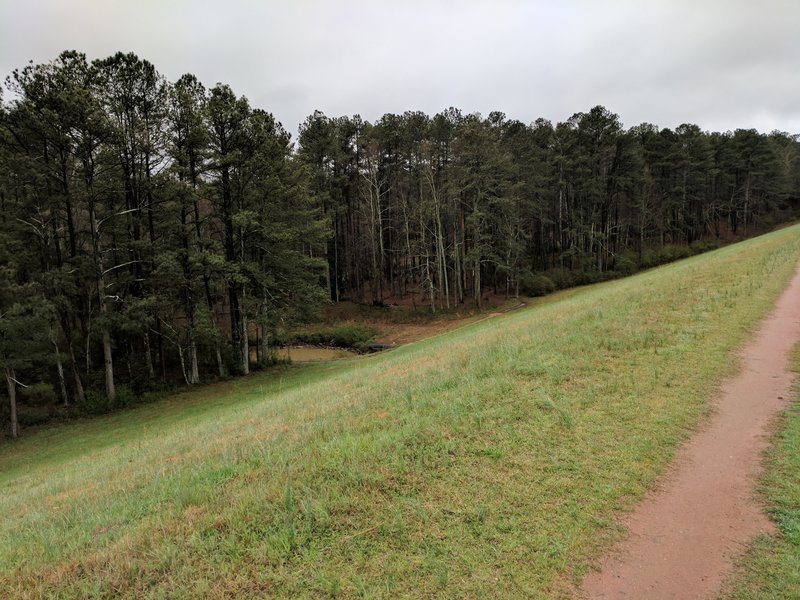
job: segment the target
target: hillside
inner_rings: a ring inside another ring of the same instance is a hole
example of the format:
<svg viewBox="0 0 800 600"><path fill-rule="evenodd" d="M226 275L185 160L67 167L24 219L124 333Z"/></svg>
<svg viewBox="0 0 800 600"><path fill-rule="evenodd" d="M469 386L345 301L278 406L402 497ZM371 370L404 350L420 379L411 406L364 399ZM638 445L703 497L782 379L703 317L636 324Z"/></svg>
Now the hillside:
<svg viewBox="0 0 800 600"><path fill-rule="evenodd" d="M11 597L321 597L528 597L565 595L601 549L618 534L611 517L641 495L667 463L675 446L702 417L715 384L735 367L729 356L786 284L800 256L800 225L624 279L550 297L545 302L381 354L330 364L290 367L215 386L123 413L48 429L0 448L0 595Z"/></svg>

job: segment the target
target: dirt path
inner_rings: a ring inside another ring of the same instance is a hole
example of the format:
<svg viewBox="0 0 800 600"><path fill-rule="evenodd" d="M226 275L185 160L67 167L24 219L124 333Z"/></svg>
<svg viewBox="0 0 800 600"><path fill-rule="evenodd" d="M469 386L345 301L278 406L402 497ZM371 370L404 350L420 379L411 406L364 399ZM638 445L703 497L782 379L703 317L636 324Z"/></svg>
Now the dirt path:
<svg viewBox="0 0 800 600"><path fill-rule="evenodd" d="M714 597L733 558L754 535L775 530L755 498L754 487L760 468L760 457L768 442L770 421L788 402L792 377L788 369L788 353L800 339L800 271L798 267L790 284L751 340L741 351L741 372L723 383L711 421L678 450L672 467L656 489L623 520L630 535L615 547L600 563L601 571L588 573L583 583L582 597L593 599L697 599Z"/></svg>

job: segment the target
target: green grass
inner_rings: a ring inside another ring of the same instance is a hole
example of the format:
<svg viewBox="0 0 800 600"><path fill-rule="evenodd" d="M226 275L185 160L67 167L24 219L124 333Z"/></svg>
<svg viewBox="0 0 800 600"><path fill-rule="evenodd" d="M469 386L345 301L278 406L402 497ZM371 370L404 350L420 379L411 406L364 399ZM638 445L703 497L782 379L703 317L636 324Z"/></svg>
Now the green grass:
<svg viewBox="0 0 800 600"><path fill-rule="evenodd" d="M726 584L721 598L728 600L750 600L759 599L782 600L795 600L800 597L800 386L796 386L796 394L793 404L781 416L778 423L774 441L767 454L767 468L762 480L762 491L768 513L777 526L779 533L776 537L760 536L750 546L738 565L733 576ZM795 350L792 362L795 372L800 374L800 347Z"/></svg>
<svg viewBox="0 0 800 600"><path fill-rule="evenodd" d="M704 415L715 384L735 367L730 358L787 283L800 254L800 227L793 227L632 277L553 296L524 309L388 352L330 365L296 366L206 388L124 413L45 430L0 449L0 595L16 598L130 597L135 598L256 597L556 597L567 594L596 557L619 534L613 516L640 497L666 465L675 446Z"/></svg>

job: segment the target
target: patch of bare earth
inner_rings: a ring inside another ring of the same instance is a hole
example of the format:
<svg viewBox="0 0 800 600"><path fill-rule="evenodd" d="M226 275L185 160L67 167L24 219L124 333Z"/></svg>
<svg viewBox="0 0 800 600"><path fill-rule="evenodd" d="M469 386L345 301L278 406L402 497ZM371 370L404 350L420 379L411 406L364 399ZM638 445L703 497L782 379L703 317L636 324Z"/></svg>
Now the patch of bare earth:
<svg viewBox="0 0 800 600"><path fill-rule="evenodd" d="M420 323L397 323L379 322L375 323L381 332L375 343L390 345L403 345L426 339L490 318L496 317L525 306L525 302L517 300L513 301L506 301L505 305L494 307L495 311L476 315L472 314L461 317L450 315Z"/></svg>
<svg viewBox="0 0 800 600"><path fill-rule="evenodd" d="M761 467L761 455L769 441L770 422L787 404L793 377L789 369L789 352L800 339L800 271L799 267L788 287L742 351L740 372L723 384L714 405L714 414L706 426L679 449L672 467L653 492L622 520L629 534L600 561L600 570L587 574L579 597L595 599L701 599L714 597L735 557L756 533L774 533L774 526L765 515L756 497L755 486Z"/></svg>

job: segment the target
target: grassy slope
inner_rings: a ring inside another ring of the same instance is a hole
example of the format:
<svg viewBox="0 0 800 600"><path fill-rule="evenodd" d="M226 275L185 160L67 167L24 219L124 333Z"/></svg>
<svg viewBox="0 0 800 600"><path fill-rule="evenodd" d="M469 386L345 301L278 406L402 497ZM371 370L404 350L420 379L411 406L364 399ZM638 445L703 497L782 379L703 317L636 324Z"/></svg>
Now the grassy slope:
<svg viewBox="0 0 800 600"><path fill-rule="evenodd" d="M329 366L305 367L254 377L110 417L48 430L0 449L0 593L16 598L49 596L210 597L228 596L353 597L537 597L563 594L614 535L613 513L641 495L668 461L673 447L702 416L715 383L733 368L729 355L786 284L800 253L800 227L794 227L620 281L599 285L387 353Z"/></svg>
<svg viewBox="0 0 800 600"><path fill-rule="evenodd" d="M768 512L777 525L781 535L776 537L760 536L750 547L737 567L735 575L726 585L721 597L730 600L762 599L783 600L795 600L800 597L800 385L797 385L794 404L782 415L778 424L775 442L767 454L767 470L761 482ZM793 359L794 371L800 374L800 348L796 348Z"/></svg>

